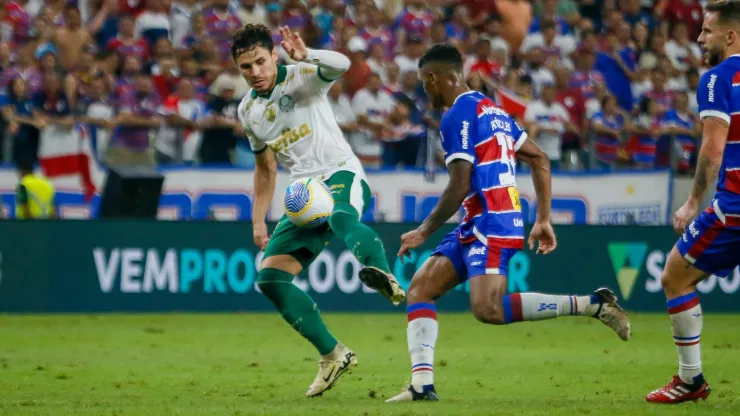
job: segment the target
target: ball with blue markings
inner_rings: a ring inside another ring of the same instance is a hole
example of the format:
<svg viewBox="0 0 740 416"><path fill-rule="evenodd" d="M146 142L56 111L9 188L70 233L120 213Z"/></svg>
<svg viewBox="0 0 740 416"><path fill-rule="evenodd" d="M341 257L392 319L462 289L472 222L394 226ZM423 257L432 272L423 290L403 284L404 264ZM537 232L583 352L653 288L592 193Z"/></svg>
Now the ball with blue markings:
<svg viewBox="0 0 740 416"><path fill-rule="evenodd" d="M285 212L291 222L301 227L316 227L327 222L330 215L333 209L334 201L330 190L324 182L314 178L307 178L297 180L290 184L286 190L284 198L284 202Z"/></svg>

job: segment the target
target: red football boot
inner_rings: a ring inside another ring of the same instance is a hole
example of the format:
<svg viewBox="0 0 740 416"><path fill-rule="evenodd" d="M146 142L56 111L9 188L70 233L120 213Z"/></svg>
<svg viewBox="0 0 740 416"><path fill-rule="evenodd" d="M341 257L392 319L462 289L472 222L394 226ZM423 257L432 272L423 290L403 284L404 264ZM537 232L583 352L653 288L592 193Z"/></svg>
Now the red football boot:
<svg viewBox="0 0 740 416"><path fill-rule="evenodd" d="M706 400L711 391L710 387L705 381L697 388L691 385L686 384L677 376L673 376L673 380L664 387L653 391L646 396L646 400L651 403L676 404L688 401L695 401L699 399Z"/></svg>

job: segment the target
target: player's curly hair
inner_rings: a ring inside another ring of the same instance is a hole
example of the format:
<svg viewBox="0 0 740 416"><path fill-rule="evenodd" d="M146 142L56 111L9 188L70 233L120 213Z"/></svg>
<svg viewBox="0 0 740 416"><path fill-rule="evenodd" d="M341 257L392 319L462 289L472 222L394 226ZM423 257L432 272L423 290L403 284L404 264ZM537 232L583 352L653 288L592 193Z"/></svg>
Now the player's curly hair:
<svg viewBox="0 0 740 416"><path fill-rule="evenodd" d="M235 61L242 54L256 47L262 47L270 51L274 48L274 44L270 30L268 27L262 24L246 24L245 26L239 29L234 33L231 48L231 53L232 57Z"/></svg>
<svg viewBox="0 0 740 416"><path fill-rule="evenodd" d="M450 44L445 43L441 44L437 44L428 49L420 59L418 65L419 69L431 63L442 63L450 65L457 71L462 71L463 67L463 60L462 56L457 48Z"/></svg>

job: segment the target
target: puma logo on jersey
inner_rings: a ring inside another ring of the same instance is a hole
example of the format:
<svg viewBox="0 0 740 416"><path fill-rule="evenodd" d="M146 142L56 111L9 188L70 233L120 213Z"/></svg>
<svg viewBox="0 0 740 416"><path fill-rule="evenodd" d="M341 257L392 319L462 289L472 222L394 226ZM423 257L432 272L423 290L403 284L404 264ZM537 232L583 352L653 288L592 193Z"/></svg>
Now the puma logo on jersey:
<svg viewBox="0 0 740 416"><path fill-rule="evenodd" d="M285 128L282 132L281 136L274 142L268 145L275 152L280 152L285 150L291 146L294 143L303 138L304 138L312 133L311 128L305 123L297 129Z"/></svg>

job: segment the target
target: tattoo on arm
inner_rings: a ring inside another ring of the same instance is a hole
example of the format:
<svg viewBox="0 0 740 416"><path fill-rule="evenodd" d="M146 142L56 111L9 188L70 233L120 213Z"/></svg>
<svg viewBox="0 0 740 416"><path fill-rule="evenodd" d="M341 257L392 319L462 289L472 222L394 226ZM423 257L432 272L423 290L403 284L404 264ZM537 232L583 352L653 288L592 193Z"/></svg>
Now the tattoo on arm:
<svg viewBox="0 0 740 416"><path fill-rule="evenodd" d="M719 174L720 165L714 162L709 158L705 156L700 156L697 163L697 167L693 184L691 195L696 201L701 201L710 185L715 182Z"/></svg>

